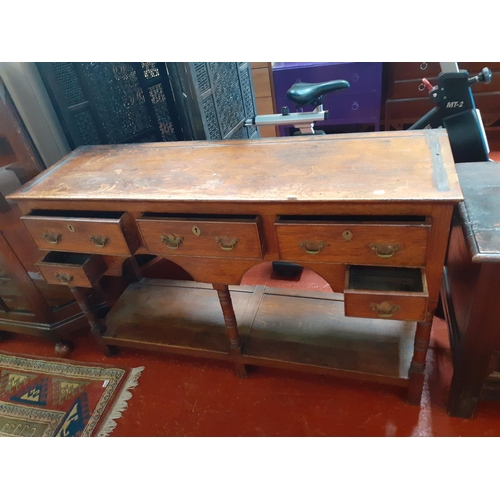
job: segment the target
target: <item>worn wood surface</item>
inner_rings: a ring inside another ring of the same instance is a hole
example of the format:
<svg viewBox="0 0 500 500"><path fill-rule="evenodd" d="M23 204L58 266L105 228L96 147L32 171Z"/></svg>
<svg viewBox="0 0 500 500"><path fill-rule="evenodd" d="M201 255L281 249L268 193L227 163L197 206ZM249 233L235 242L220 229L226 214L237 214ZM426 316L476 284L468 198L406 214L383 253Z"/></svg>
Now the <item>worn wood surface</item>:
<svg viewBox="0 0 500 500"><path fill-rule="evenodd" d="M428 326L437 303L453 205L463 199L445 130L412 131L410 132L353 134L244 141L143 144L80 148L12 196L31 217L45 210L45 216L74 217L75 211L112 212L119 210L130 220L131 235L139 225L135 247L127 240L130 253L166 256L196 281L216 286L217 292L197 284L196 293L184 285L177 294L142 281L130 285L108 315L109 330L105 332L94 326L93 334L102 336L102 344L158 349L206 356L231 361L241 376L247 363L340 373L343 369L359 378L381 378L395 376L398 385L409 385L409 399L416 403L423 386L422 368L428 345ZM240 283L245 272L257 263L284 259L301 262L324 278L335 292L345 293L346 303L308 296L269 300L269 294L260 288L251 294L231 287ZM346 269L354 264L384 267L402 275L410 265L422 279L418 289L402 290L396 287L398 280L384 279L386 287L381 290L346 286ZM396 320L419 320L410 376L410 354L401 365L401 350L382 337L373 336L375 345L368 340L373 329L398 330L398 325L413 325ZM327 335L335 339L336 329L344 333L347 323L362 330L351 352L328 345ZM290 341L278 342L272 334L252 340L256 318L262 318L263 327L290 335ZM325 343L316 346L313 334L294 334L290 323L305 326L308 331L325 333ZM120 261L112 259L109 274L118 274ZM263 313L268 304L279 324ZM110 239L101 252L109 258ZM172 325L172 334L164 335L166 322ZM80 251L82 240L71 251ZM252 318L247 311L257 308ZM398 311L391 309L397 299ZM333 319L341 313L341 322Z"/></svg>
<svg viewBox="0 0 500 500"><path fill-rule="evenodd" d="M290 291L263 287L229 287L242 341L242 359L250 358L253 364L259 364L258 358L264 358L263 365L274 361L274 366L293 367L301 364L303 368L317 366L329 370L347 370L391 378L393 384L400 385L399 379L406 379L410 361L414 324L396 321L390 322L345 318L339 294ZM107 341L117 345L130 345L123 341L128 339L140 346L205 357L215 353L218 359L228 359L229 339L225 332L225 323L216 292L208 287L194 283L146 280L130 286L107 317Z"/></svg>
<svg viewBox="0 0 500 500"><path fill-rule="evenodd" d="M445 313L449 329L454 370L448 401L448 411L450 415L468 418L473 416L483 391L490 398L498 398L499 384L489 384L489 377L495 368L494 364L495 352L500 349L499 325L500 321L500 296L499 292L500 270L500 163L486 162L484 163L458 164L457 169L465 200L455 210L446 261L446 267L443 279L442 294Z"/></svg>
<svg viewBox="0 0 500 500"><path fill-rule="evenodd" d="M441 130L334 135L242 141L164 143L81 147L10 197L18 201L37 200L38 206L43 207L43 201L83 201L91 198L97 210L100 202L119 201L126 205L130 202L178 201L188 205L194 201L229 202L315 202L390 201L413 200L419 203L431 200L461 200L461 193L446 132Z"/></svg>
<svg viewBox="0 0 500 500"><path fill-rule="evenodd" d="M37 263L37 266L47 282L55 284L61 284L69 286L92 288L97 283L104 273L106 269L106 265L104 259L99 255L75 254L60 252L51 252Z"/></svg>
<svg viewBox="0 0 500 500"><path fill-rule="evenodd" d="M429 226L416 226L388 224L351 224L347 222L343 224L295 223L281 223L276 226L281 258L285 260L329 262L343 263L347 261L354 263L395 266L424 266Z"/></svg>
<svg viewBox="0 0 500 500"><path fill-rule="evenodd" d="M478 163L457 164L456 166L464 196L464 202L460 204L459 211L471 257L473 261L483 261L500 262L500 162L484 162Z"/></svg>
<svg viewBox="0 0 500 500"><path fill-rule="evenodd" d="M93 253L122 256L129 256L139 248L140 242L138 238L128 237L131 233L136 234L136 230L132 229L133 224L127 213L119 217L104 218L96 214L96 218L80 217L75 217L70 214L63 216L50 216L28 215L21 217L25 225L38 248L50 251L54 250L74 252Z"/></svg>
<svg viewBox="0 0 500 500"><path fill-rule="evenodd" d="M253 221L211 220L196 219L196 217L179 219L157 217L153 218L139 218L137 223L145 245L150 253L167 256L176 255L206 256L228 258L253 258L261 259L263 254L257 221L253 216Z"/></svg>

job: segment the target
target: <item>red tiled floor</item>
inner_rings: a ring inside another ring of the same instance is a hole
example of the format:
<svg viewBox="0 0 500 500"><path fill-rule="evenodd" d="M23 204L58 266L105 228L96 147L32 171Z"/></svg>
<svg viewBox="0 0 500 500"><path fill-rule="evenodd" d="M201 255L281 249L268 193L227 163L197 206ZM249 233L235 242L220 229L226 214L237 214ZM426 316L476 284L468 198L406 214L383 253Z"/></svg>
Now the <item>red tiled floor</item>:
<svg viewBox="0 0 500 500"><path fill-rule="evenodd" d="M112 436L500 436L500 403L481 402L474 418L470 420L449 417L445 410L446 396L451 377L452 370L445 322L436 319L433 331L433 343L429 351L424 392L420 407L408 406L404 400L404 390L387 386L259 367L252 368L247 379L238 379L226 363L151 352L122 349L116 357L108 359L101 354L90 335L84 332L75 336L76 349L69 358L81 361L96 362L119 366L146 366L126 410ZM13 335L0 345L1 350L20 354L53 355L53 345L42 339ZM300 282L295 282L293 286L305 286L318 290L324 288L324 281L313 273L305 272ZM267 281L274 286L292 286L292 282L280 283L275 279L266 279L264 270L260 269L247 276L249 283L253 280Z"/></svg>

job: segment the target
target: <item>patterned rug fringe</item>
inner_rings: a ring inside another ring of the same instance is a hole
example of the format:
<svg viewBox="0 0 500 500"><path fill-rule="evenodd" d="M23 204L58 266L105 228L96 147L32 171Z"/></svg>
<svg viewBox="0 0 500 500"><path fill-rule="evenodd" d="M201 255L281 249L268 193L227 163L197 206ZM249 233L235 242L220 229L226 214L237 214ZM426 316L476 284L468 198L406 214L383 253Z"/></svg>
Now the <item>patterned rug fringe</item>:
<svg viewBox="0 0 500 500"><path fill-rule="evenodd" d="M115 420L121 417L122 413L127 409L128 405L127 401L132 397L131 390L135 388L138 384L139 377L144 369L144 367L139 367L131 370L127 380L122 389L114 405L106 419L103 423L96 437L106 437L110 435L112 431L116 428L117 424Z"/></svg>

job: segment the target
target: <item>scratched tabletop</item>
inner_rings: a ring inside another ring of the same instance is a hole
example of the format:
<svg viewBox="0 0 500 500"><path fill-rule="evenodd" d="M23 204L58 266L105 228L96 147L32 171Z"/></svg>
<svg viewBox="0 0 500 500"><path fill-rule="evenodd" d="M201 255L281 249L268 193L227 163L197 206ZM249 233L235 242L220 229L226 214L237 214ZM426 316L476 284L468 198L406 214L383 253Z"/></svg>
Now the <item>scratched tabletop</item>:
<svg viewBox="0 0 500 500"><path fill-rule="evenodd" d="M457 164L456 168L464 197L464 201L459 206L459 213L473 261L500 261L500 162L482 162L480 163L469 163Z"/></svg>
<svg viewBox="0 0 500 500"><path fill-rule="evenodd" d="M289 200L302 202L345 201L444 201L461 200L462 196L447 135L443 129L420 131L402 131L226 141L196 141L116 145L82 146L8 197L21 202L28 200L53 200L192 201L203 200L217 202L280 202Z"/></svg>

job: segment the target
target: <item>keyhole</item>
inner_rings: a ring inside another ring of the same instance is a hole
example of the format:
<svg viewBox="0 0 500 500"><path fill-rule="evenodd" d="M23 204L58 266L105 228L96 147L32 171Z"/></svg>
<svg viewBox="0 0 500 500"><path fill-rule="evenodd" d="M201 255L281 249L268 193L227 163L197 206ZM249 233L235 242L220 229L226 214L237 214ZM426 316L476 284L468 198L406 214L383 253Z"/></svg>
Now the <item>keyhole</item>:
<svg viewBox="0 0 500 500"><path fill-rule="evenodd" d="M193 234L197 236L199 236L201 234L201 230L196 226L193 226L192 229Z"/></svg>
<svg viewBox="0 0 500 500"><path fill-rule="evenodd" d="M74 232L75 231L74 227L70 224L69 225L68 223L67 228L70 232Z"/></svg>
<svg viewBox="0 0 500 500"><path fill-rule="evenodd" d="M349 230L344 230L342 234L342 236L346 241L350 241L352 239L353 235L353 233Z"/></svg>

